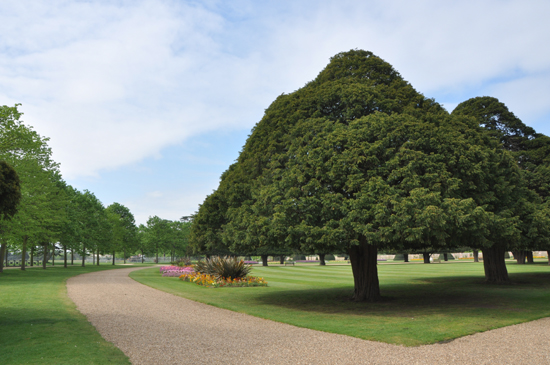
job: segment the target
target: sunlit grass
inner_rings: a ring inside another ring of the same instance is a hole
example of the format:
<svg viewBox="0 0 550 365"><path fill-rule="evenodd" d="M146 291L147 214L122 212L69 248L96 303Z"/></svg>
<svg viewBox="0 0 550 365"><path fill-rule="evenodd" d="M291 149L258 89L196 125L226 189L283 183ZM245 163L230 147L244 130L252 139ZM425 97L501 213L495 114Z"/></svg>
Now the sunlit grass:
<svg viewBox="0 0 550 365"><path fill-rule="evenodd" d="M0 364L130 364L128 358L112 344L104 340L96 330L76 308L74 304L68 297L65 283L68 278L83 273L114 268L109 265L64 268L56 265L45 270L38 268L23 271L16 269L6 269L0 276ZM115 266L119 268L126 268L129 266Z"/></svg>

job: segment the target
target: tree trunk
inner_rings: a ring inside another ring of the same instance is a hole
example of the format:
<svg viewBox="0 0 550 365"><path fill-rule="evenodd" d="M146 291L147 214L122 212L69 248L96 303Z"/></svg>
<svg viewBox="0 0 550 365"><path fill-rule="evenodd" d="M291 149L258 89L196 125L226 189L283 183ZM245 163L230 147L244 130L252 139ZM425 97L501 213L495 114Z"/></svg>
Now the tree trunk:
<svg viewBox="0 0 550 365"><path fill-rule="evenodd" d="M5 266L8 267L9 265L8 259L9 255L9 250L8 252L7 243L6 245L5 260Z"/></svg>
<svg viewBox="0 0 550 365"><path fill-rule="evenodd" d="M64 255L64 268L67 268L67 258L68 260L67 253L67 249L66 245L63 245Z"/></svg>
<svg viewBox="0 0 550 365"><path fill-rule="evenodd" d="M351 246L348 251L349 257L351 263L354 280L354 292L353 301L360 302L366 301L373 302L380 300L380 290L377 269L377 246L367 244L365 237L360 237L360 244Z"/></svg>
<svg viewBox="0 0 550 365"><path fill-rule="evenodd" d="M532 264L534 263L533 251L525 251L526 253L527 263Z"/></svg>
<svg viewBox="0 0 550 365"><path fill-rule="evenodd" d="M29 236L25 235L23 237L23 244L22 249L21 270L25 270L26 261L26 257L27 245L28 237Z"/></svg>
<svg viewBox="0 0 550 365"><path fill-rule="evenodd" d="M280 257L280 264L283 265L284 265L285 261L285 257L286 256L282 255Z"/></svg>
<svg viewBox="0 0 550 365"><path fill-rule="evenodd" d="M80 266L85 267L85 263L86 249L85 245L83 243L82 259L82 265Z"/></svg>
<svg viewBox="0 0 550 365"><path fill-rule="evenodd" d="M424 262L425 264L429 264L430 262L430 253L426 252L423 252L423 256Z"/></svg>
<svg viewBox="0 0 550 365"><path fill-rule="evenodd" d="M479 262L479 251L477 250L473 250L473 254L474 262Z"/></svg>
<svg viewBox="0 0 550 365"><path fill-rule="evenodd" d="M52 266L56 265L55 264L55 248L56 248L55 244L56 243L52 244Z"/></svg>
<svg viewBox="0 0 550 365"><path fill-rule="evenodd" d="M35 250L34 243L31 247L30 260L30 266L33 267L34 265L34 248Z"/></svg>
<svg viewBox="0 0 550 365"><path fill-rule="evenodd" d="M407 253L405 253L403 254L404 258L404 262L409 262L409 254Z"/></svg>
<svg viewBox="0 0 550 365"><path fill-rule="evenodd" d="M446 253L443 254L444 258L444 261L448 261L448 254Z"/></svg>
<svg viewBox="0 0 550 365"><path fill-rule="evenodd" d="M71 249L71 265L74 265L74 251L75 250Z"/></svg>
<svg viewBox="0 0 550 365"><path fill-rule="evenodd" d="M0 246L0 273L4 272L3 271L4 265L4 260L3 260L5 253L7 244L6 243L3 239L2 242Z"/></svg>
<svg viewBox="0 0 550 365"><path fill-rule="evenodd" d="M115 265L115 251L113 251L112 260L112 265Z"/></svg>
<svg viewBox="0 0 550 365"><path fill-rule="evenodd" d="M45 243L43 245L43 261L42 265L43 269L46 269L47 258L48 250L48 245L49 244Z"/></svg>
<svg viewBox="0 0 550 365"><path fill-rule="evenodd" d="M527 252L522 250L518 250L516 251L512 251L514 258L515 259L516 259L517 264L525 264L526 260L526 257L525 252Z"/></svg>
<svg viewBox="0 0 550 365"><path fill-rule="evenodd" d="M550 251L547 251L548 261L548 265L550 265Z"/></svg>
<svg viewBox="0 0 550 365"><path fill-rule="evenodd" d="M100 255L99 248L97 250L97 266L101 265L100 264L99 259L100 259Z"/></svg>
<svg viewBox="0 0 550 365"><path fill-rule="evenodd" d="M319 254L320 264L321 266L325 266L326 265L325 258L325 254Z"/></svg>
<svg viewBox="0 0 550 365"><path fill-rule="evenodd" d="M142 254L142 258L141 259L143 265L144 262L144 250L141 250Z"/></svg>
<svg viewBox="0 0 550 365"><path fill-rule="evenodd" d="M159 263L158 258L158 250L157 248L156 257L156 263L158 264ZM206 255L207 258L209 258L209 255Z"/></svg>
<svg viewBox="0 0 550 365"><path fill-rule="evenodd" d="M261 255L262 265L263 266L268 266L268 255Z"/></svg>
<svg viewBox="0 0 550 365"><path fill-rule="evenodd" d="M483 257L483 261L485 273L486 282L493 284L509 284L510 282L505 262L505 250L501 248L495 247L493 247L482 249Z"/></svg>
<svg viewBox="0 0 550 365"><path fill-rule="evenodd" d="M124 264L126 264L126 259L125 248L123 251L123 256Z"/></svg>

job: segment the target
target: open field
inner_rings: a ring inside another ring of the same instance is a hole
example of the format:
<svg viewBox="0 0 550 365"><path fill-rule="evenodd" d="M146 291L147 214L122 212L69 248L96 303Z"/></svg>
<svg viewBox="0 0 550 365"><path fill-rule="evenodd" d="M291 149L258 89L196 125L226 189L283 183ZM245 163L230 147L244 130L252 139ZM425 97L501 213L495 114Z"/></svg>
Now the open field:
<svg viewBox="0 0 550 365"><path fill-rule="evenodd" d="M316 265L293 266L254 267L253 275L265 277L270 287L235 288L205 288L173 278L161 278L157 268L132 272L131 277L144 284L179 296L220 307L302 327L353 336L359 338L411 346L449 340L457 337L550 316L550 268L545 261L528 266L509 263L508 268L514 284L507 286L490 286L483 283L483 263L454 262L438 264L379 264L379 271L382 295L386 298L380 303L355 303L348 300L353 290L353 282L350 265L320 267Z"/></svg>
<svg viewBox="0 0 550 365"><path fill-rule="evenodd" d="M44 270L37 268L24 271L14 269L6 270L0 276L0 364L129 364L127 357L117 348L103 339L91 324L87 321L86 317L76 310L74 303L68 298L65 283L68 278L83 273L112 269L112 265L88 266L84 268L77 266L66 268L57 265ZM130 266L118 265L114 268L126 268Z"/></svg>

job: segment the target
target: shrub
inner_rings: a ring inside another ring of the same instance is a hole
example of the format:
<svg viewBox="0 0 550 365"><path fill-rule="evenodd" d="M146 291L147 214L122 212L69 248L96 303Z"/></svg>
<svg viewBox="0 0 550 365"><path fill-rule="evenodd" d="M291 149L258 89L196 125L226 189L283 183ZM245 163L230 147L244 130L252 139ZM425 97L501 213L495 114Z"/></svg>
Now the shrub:
<svg viewBox="0 0 550 365"><path fill-rule="evenodd" d="M335 256L332 254L326 254L325 257L325 261L333 261L335 260Z"/></svg>
<svg viewBox="0 0 550 365"><path fill-rule="evenodd" d="M176 261L171 263L171 264L176 266L181 267L191 266L192 264L192 263L190 259L191 258L185 257L184 258L180 258L180 259Z"/></svg>
<svg viewBox="0 0 550 365"><path fill-rule="evenodd" d="M299 260L306 260L305 255L294 255L293 259L296 261Z"/></svg>
<svg viewBox="0 0 550 365"><path fill-rule="evenodd" d="M213 257L204 261L200 261L194 266L195 272L219 278L232 278L234 279L246 277L252 269L250 265L245 264L245 262L234 257Z"/></svg>

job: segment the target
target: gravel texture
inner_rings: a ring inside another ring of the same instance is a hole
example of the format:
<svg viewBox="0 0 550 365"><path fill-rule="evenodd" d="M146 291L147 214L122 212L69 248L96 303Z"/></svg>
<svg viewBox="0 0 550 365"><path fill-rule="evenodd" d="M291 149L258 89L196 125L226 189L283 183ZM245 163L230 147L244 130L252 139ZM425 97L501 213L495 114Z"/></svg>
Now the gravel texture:
<svg viewBox="0 0 550 365"><path fill-rule="evenodd" d="M363 340L347 336L300 328L210 306L165 293L141 284L128 277L128 273L139 268L129 268L83 274L69 279L67 283L68 295L107 341L112 342L128 356L133 364L354 364L550 364L550 318L512 326L460 338L444 344L436 344L417 347L407 347Z"/></svg>

